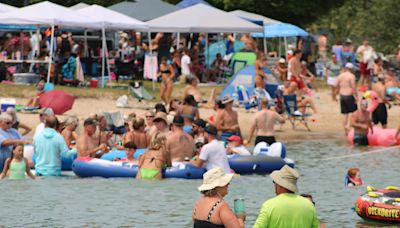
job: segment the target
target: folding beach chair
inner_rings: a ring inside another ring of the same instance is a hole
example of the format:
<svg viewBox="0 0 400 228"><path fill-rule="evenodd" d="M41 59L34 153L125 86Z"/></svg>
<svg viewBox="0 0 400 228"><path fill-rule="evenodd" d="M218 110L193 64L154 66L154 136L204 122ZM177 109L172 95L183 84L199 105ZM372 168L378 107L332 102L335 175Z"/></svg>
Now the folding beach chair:
<svg viewBox="0 0 400 228"><path fill-rule="evenodd" d="M132 96L136 98L140 101L145 100L152 100L155 98L146 90L141 82L133 82L129 84L129 89L131 93Z"/></svg>
<svg viewBox="0 0 400 228"><path fill-rule="evenodd" d="M299 124L303 124L309 132L310 131L311 131L309 127L306 119L312 115L308 113L301 113L298 109L296 95L284 95L284 104L287 115L293 129L296 129Z"/></svg>

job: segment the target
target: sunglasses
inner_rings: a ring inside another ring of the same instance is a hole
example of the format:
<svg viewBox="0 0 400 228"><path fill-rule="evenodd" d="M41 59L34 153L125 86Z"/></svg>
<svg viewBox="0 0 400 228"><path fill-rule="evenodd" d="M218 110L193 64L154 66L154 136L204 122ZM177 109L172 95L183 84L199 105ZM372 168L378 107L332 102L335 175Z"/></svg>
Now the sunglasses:
<svg viewBox="0 0 400 228"><path fill-rule="evenodd" d="M7 122L4 124L10 125L13 123L11 122Z"/></svg>

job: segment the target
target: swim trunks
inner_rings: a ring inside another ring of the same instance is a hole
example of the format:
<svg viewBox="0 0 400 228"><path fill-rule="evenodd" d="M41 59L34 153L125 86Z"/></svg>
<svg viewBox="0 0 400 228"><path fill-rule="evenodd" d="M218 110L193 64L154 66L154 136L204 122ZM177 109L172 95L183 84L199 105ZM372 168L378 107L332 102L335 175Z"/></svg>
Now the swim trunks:
<svg viewBox="0 0 400 228"><path fill-rule="evenodd" d="M357 105L355 99L353 95L340 95L340 102L341 112L342 114L346 114L351 113L357 110Z"/></svg>
<svg viewBox="0 0 400 228"><path fill-rule="evenodd" d="M222 132L220 139L220 140L225 142L229 141L226 139L229 138L229 137L234 135L241 136L236 132Z"/></svg>
<svg viewBox="0 0 400 228"><path fill-rule="evenodd" d="M369 142L368 143L368 139L366 135L356 134L354 134L353 140L353 144L356 146L368 146Z"/></svg>
<svg viewBox="0 0 400 228"><path fill-rule="evenodd" d="M255 144L253 145L257 145L260 142L265 142L269 145L270 145L276 142L276 140L274 136L257 136L255 140Z"/></svg>
<svg viewBox="0 0 400 228"><path fill-rule="evenodd" d="M381 124L386 126L388 117L386 105L383 103L379 103L376 109L375 110L372 114L372 120L374 124L382 123Z"/></svg>
<svg viewBox="0 0 400 228"><path fill-rule="evenodd" d="M295 82L300 90L306 87L306 86L303 79L301 78L299 78L295 76L291 76L290 81Z"/></svg>
<svg viewBox="0 0 400 228"><path fill-rule="evenodd" d="M369 76L370 75L370 71L367 69L368 63L362 63L361 61L360 66L360 74L363 75Z"/></svg>
<svg viewBox="0 0 400 228"><path fill-rule="evenodd" d="M154 180L159 173L159 170L155 169L143 168L140 169L141 179L146 180Z"/></svg>

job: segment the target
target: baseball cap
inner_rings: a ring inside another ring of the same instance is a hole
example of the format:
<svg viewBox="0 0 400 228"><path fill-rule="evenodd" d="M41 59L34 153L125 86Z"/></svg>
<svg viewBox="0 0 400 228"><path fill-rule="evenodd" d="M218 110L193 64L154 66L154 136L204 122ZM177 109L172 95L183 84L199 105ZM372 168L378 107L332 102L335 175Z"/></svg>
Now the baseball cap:
<svg viewBox="0 0 400 228"><path fill-rule="evenodd" d="M239 143L241 143L241 137L236 135L233 135L227 138L228 141L235 141Z"/></svg>
<svg viewBox="0 0 400 228"><path fill-rule="evenodd" d="M176 115L175 117L174 115L173 121L172 121L174 125L176 125L180 126L184 125L184 120L182 116L180 115Z"/></svg>
<svg viewBox="0 0 400 228"><path fill-rule="evenodd" d="M218 131L216 127L213 125L208 125L207 127L206 125L205 132L206 132L211 135L216 136L218 135Z"/></svg>
<svg viewBox="0 0 400 228"><path fill-rule="evenodd" d="M345 68L349 69L353 69L353 67L354 67L352 63L349 62L345 64Z"/></svg>

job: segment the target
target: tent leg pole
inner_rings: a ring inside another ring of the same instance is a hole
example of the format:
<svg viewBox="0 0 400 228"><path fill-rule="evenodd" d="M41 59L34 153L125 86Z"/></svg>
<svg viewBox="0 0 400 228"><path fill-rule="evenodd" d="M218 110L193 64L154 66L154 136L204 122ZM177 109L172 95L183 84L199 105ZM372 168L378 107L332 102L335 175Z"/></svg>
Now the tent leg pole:
<svg viewBox="0 0 400 228"><path fill-rule="evenodd" d="M105 43L105 29L103 26L102 31L102 88L106 87L104 85L105 68L105 51L106 53L105 46L106 46Z"/></svg>
<svg viewBox="0 0 400 228"><path fill-rule="evenodd" d="M49 63L47 75L47 80L48 84L50 82L50 78L52 63L53 54L54 38L54 25L52 25L51 30L51 34L50 47L49 52L50 50L49 57Z"/></svg>
<svg viewBox="0 0 400 228"><path fill-rule="evenodd" d="M178 31L177 36L177 44L176 45L178 51L180 47L179 48L180 44L180 34Z"/></svg>
<svg viewBox="0 0 400 228"><path fill-rule="evenodd" d="M279 56L281 56L281 41L279 36L278 38L278 48Z"/></svg>
<svg viewBox="0 0 400 228"><path fill-rule="evenodd" d="M267 50L267 46L266 39L264 36L263 40L264 54L267 55L268 51Z"/></svg>
<svg viewBox="0 0 400 228"><path fill-rule="evenodd" d="M287 43L287 37L284 37L285 52L285 56L287 60L288 57Z"/></svg>
<svg viewBox="0 0 400 228"><path fill-rule="evenodd" d="M152 55L152 51L151 40L151 33L149 30L148 34L149 50L149 54ZM152 82L152 88L154 92L155 90L155 80L153 77ZM152 69L151 66L150 69Z"/></svg>
<svg viewBox="0 0 400 228"><path fill-rule="evenodd" d="M88 47L87 43L88 45L87 40L87 30L85 30L84 33L84 57L88 57L89 56L88 53Z"/></svg>
<svg viewBox="0 0 400 228"><path fill-rule="evenodd" d="M105 33L104 32L105 48L105 54L106 64L109 80L108 80L110 84L109 85L109 86L113 85L110 83L112 83L111 78L111 71L109 61L108 62L109 58L108 47L107 45Z"/></svg>

